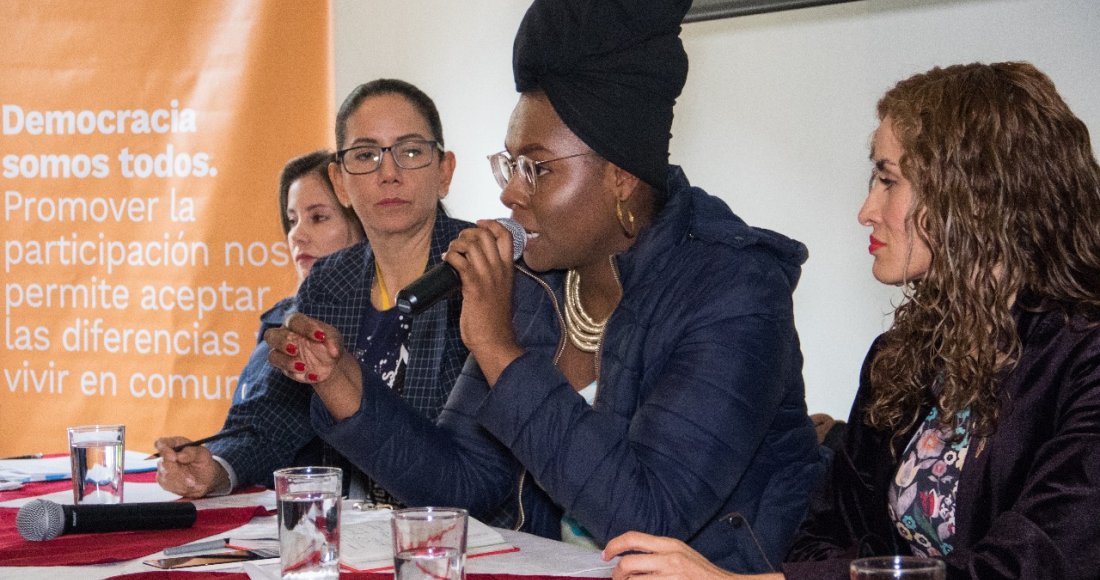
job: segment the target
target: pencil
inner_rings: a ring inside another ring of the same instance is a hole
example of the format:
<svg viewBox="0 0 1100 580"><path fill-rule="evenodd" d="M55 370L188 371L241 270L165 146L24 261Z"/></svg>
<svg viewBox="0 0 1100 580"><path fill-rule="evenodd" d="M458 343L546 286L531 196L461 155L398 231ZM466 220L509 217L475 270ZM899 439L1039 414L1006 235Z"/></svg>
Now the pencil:
<svg viewBox="0 0 1100 580"><path fill-rule="evenodd" d="M201 445L235 435L253 430L253 426L247 425L223 431L207 437L176 446L172 448L174 452L179 452L188 447ZM145 459L154 459L160 457L160 453L154 453Z"/></svg>
<svg viewBox="0 0 1100 580"><path fill-rule="evenodd" d="M0 460L18 460L35 459L39 459L43 458L43 453L34 453L32 454L6 457L0 458Z"/></svg>

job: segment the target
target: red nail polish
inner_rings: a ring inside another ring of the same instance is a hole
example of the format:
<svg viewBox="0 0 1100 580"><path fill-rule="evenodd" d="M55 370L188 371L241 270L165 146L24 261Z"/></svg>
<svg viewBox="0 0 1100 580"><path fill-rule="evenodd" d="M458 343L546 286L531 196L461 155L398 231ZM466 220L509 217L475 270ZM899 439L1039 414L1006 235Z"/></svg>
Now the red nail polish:
<svg viewBox="0 0 1100 580"><path fill-rule="evenodd" d="M304 371L306 367L304 363L299 361L294 363L294 369L299 372L300 372Z"/></svg>
<svg viewBox="0 0 1100 580"><path fill-rule="evenodd" d="M297 351L297 346L292 343L288 343L285 347L286 352L290 355L295 355Z"/></svg>
<svg viewBox="0 0 1100 580"><path fill-rule="evenodd" d="M326 335L323 331L319 330L317 330L314 334L314 338L319 341L324 341L326 337Z"/></svg>
<svg viewBox="0 0 1100 580"><path fill-rule="evenodd" d="M318 376L313 373L309 373L311 374L307 375L307 379L312 382L314 382L318 380Z"/></svg>

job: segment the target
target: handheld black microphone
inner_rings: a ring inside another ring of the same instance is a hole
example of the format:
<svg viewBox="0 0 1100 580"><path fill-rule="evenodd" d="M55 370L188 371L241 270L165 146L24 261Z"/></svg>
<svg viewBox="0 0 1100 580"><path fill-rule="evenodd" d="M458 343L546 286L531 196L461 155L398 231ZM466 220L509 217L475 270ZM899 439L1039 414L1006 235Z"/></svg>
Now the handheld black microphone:
<svg viewBox="0 0 1100 580"><path fill-rule="evenodd" d="M64 534L94 533L139 530L154 530L192 527L196 520L197 512L193 502L159 502L111 505L63 505L47 500L37 499L29 502L18 510L15 527L24 539L32 541L50 540Z"/></svg>
<svg viewBox="0 0 1100 580"><path fill-rule="evenodd" d="M461 280L456 270L446 261L434 267L419 278L397 293L396 304L401 313L416 315L460 288ZM514 220L506 218L500 218L496 221L508 229L512 236L513 246L513 260L518 260L522 254L526 243L526 233L523 227Z"/></svg>

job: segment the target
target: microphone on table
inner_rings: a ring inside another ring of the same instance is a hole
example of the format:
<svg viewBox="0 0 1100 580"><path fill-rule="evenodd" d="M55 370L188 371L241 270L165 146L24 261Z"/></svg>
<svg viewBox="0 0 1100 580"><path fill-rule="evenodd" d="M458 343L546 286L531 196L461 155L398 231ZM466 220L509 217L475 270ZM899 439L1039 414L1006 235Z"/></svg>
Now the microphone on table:
<svg viewBox="0 0 1100 580"><path fill-rule="evenodd" d="M461 287L461 280L456 270L448 262L442 262L430 270L400 291L396 298L396 305L402 313L416 315L452 293ZM496 221L508 229L512 236L513 248L513 260L517 260L522 256L526 241L526 233L523 227L516 221L506 218L500 218Z"/></svg>
<svg viewBox="0 0 1100 580"><path fill-rule="evenodd" d="M45 499L37 499L29 502L19 509L16 519L16 528L24 539L32 541L50 540L64 534L73 534L141 530L155 530L191 527L196 522L197 512L193 502L158 502L110 505L62 505Z"/></svg>

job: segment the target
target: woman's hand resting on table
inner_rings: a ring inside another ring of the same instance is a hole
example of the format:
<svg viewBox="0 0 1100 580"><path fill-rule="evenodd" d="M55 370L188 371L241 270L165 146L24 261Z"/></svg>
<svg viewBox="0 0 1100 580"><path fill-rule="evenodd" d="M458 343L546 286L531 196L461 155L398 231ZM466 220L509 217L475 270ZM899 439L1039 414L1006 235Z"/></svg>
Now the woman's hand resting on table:
<svg viewBox="0 0 1100 580"><path fill-rule="evenodd" d="M622 555L613 572L613 579L620 580L637 577L644 577L648 580L733 580L745 578L756 578L760 580L781 580L785 577L780 573L749 576L737 574L720 569L683 542L672 538L655 536L638 532L628 532L611 540L603 550L602 556L605 561Z"/></svg>
<svg viewBox="0 0 1100 580"><path fill-rule="evenodd" d="M270 348L268 359L271 364L293 380L312 385L329 411L336 420L343 420L358 412L361 403L362 389L362 376L358 361L343 346L342 336L334 327L299 313L295 313L286 319L284 326L267 330L263 338Z"/></svg>

